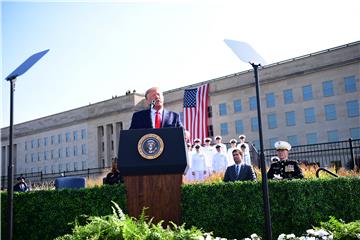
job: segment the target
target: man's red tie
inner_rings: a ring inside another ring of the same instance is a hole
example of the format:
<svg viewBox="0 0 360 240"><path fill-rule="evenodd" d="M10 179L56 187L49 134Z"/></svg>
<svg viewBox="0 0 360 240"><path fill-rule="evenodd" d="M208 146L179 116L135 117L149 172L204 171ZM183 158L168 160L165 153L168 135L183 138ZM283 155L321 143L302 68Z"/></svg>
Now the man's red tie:
<svg viewBox="0 0 360 240"><path fill-rule="evenodd" d="M155 128L160 128L161 126L160 112L158 111L156 111L155 118Z"/></svg>

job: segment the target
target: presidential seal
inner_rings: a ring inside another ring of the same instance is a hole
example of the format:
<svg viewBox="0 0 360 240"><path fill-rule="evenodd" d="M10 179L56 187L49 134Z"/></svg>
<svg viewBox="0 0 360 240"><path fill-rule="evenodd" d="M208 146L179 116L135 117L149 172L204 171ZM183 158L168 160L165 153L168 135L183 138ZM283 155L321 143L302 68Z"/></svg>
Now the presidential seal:
<svg viewBox="0 0 360 240"><path fill-rule="evenodd" d="M155 134L146 134L139 140L138 145L138 151L141 156L146 159L150 160L158 158L162 153L164 148L164 144L163 141L160 136L159 136Z"/></svg>

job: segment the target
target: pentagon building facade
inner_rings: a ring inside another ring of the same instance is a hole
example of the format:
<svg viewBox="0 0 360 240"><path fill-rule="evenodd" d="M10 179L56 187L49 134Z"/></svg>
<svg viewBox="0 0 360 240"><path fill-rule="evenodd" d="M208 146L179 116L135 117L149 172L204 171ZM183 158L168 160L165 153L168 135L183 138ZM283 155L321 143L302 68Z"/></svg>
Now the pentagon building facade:
<svg viewBox="0 0 360 240"><path fill-rule="evenodd" d="M346 140L350 137L360 139L360 119L359 110L360 88L359 78L360 74L360 41L348 44L264 66L259 71L262 112L262 122L265 148L271 148L276 140L287 140L293 145L302 145L316 143ZM14 125L14 174L37 172L54 173L92 168L110 167L112 158L117 156L120 129L128 129L133 112L145 108L144 94L134 93L127 94L104 101L53 115ZM193 88L206 83L210 83L209 130L210 136L221 135L224 143L243 134L247 135L247 140L259 147L254 72L249 70L164 92L166 108L178 112L182 117L184 89ZM1 176L7 176L9 141L9 127L1 129Z"/></svg>

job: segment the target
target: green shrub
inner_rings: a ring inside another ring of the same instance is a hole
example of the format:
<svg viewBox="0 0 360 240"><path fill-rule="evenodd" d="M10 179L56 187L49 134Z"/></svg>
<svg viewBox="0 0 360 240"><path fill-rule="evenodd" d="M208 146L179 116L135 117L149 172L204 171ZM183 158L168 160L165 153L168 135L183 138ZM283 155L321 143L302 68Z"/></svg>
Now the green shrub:
<svg viewBox="0 0 360 240"><path fill-rule="evenodd" d="M287 232L301 235L304 229L308 229L322 221L326 221L329 215L349 221L360 219L360 177L341 177L329 179L309 179L285 181L269 181L270 213L271 217L273 238ZM229 183L198 184L185 185L182 190L182 221L191 226L196 226L208 231L213 231L214 235L233 239L234 238L240 239L255 233L261 236L265 235L262 191L261 182L233 182Z"/></svg>
<svg viewBox="0 0 360 240"><path fill-rule="evenodd" d="M121 208L126 209L125 194L125 189L124 185L115 185L111 186L105 185L104 186L84 189L69 189L45 191L34 191L22 193L14 193L13 224L13 238L18 240L25 239L29 240L48 239L52 239L56 237L70 232L75 218L83 214L95 216L103 216L111 213L109 206L112 201L118 203ZM6 239L7 234L6 227L6 219L7 193L2 193L2 212L1 216L2 220L2 239Z"/></svg>

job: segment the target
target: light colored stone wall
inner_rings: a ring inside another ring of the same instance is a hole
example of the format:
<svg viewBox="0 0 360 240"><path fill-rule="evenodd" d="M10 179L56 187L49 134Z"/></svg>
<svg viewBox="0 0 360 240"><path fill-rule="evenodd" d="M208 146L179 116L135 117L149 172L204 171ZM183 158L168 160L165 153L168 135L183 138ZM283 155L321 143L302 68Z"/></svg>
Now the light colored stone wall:
<svg viewBox="0 0 360 240"><path fill-rule="evenodd" d="M352 44L265 66L259 70L263 131L265 148L270 148L269 139L275 137L286 140L288 136L297 135L299 144L306 144L306 133L316 132L318 136L318 142L327 142L327 131L337 129L341 141L350 137L349 128L360 127L359 117L347 118L346 102L350 100L360 100L360 41ZM51 166L58 172L60 163L65 171L67 163L72 171L76 162L78 169L87 168L110 167L112 158L117 156L120 129L129 129L132 112L146 108L143 94L132 93L127 95L113 98L108 100L20 124L14 126L14 141L16 145L15 162L15 174L32 171L43 171L51 172ZM244 133L250 142L258 140L258 132L251 132L250 118L257 117L257 111L249 111L249 97L255 96L254 72L249 70L164 92L165 102L165 107L176 112L183 112L183 95L185 89L198 86L206 83L210 83L210 104L212 108L212 117L209 121L213 124L214 135L220 135L220 123L228 123L229 134L223 137L224 143L238 136L235 130L235 120L242 120L244 125ZM2 176L7 176L8 148L8 128L2 128L1 132L2 158ZM44 160L43 154L38 161L31 162L31 154L41 154L63 148L63 157ZM352 75L356 76L357 91L352 93L344 93L344 77ZM332 121L324 121L324 104L336 104L336 111L337 119ZM333 80L335 93L332 97L324 97L322 93L322 81ZM311 124L304 124L304 110L308 107L314 107L316 111L316 122ZM302 86L312 84L314 100L304 102L302 96ZM286 111L296 111L296 127L286 127L285 116ZM267 129L267 117L268 113L276 113L278 127L274 129ZM292 89L295 101L291 104L283 104L283 93L284 89ZM265 97L268 92L274 92L276 97L276 107L267 109ZM43 141L44 137L48 137L48 145L32 149L30 141L39 139ZM74 145L78 147L79 154L75 156L65 157L66 146L73 150ZM241 98L242 104L242 112L234 114L233 101ZM219 117L219 107L220 103L226 103L228 115ZM62 143L50 144L51 136L56 136L62 134ZM72 141L65 142L65 132L71 132ZM73 131L78 131L79 140L73 141ZM86 139L81 139L81 129L86 129ZM86 154L81 154L81 144L86 144ZM25 151L25 141L29 145ZM25 155L29 159L25 163ZM104 128L104 137L101 133Z"/></svg>

